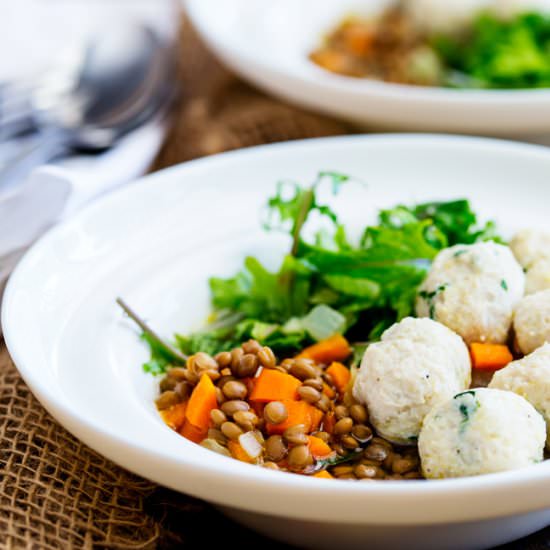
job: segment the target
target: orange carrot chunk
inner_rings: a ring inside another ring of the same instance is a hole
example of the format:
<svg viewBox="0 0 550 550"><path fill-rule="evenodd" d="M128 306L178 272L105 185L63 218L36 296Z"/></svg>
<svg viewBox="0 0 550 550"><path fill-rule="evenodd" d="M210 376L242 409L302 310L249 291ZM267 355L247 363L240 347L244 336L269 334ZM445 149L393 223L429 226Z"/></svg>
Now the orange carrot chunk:
<svg viewBox="0 0 550 550"><path fill-rule="evenodd" d="M304 349L297 357L311 359L319 363L329 364L332 362L345 360L352 352L351 348L347 340L341 335L337 334L327 339L321 341L311 346Z"/></svg>
<svg viewBox="0 0 550 550"><path fill-rule="evenodd" d="M250 401L263 402L291 400L297 399L297 390L301 383L298 379L291 375L272 369L263 369L256 380L252 391L250 395Z"/></svg>
<svg viewBox="0 0 550 550"><path fill-rule="evenodd" d="M470 351L473 368L484 370L498 370L504 367L514 359L507 345L482 343L472 343L470 346Z"/></svg>
<svg viewBox="0 0 550 550"><path fill-rule="evenodd" d="M350 381L351 375L350 370L346 366L338 362L334 362L327 368L326 372L330 375L333 382L336 387L341 395L345 392L348 385Z"/></svg>
<svg viewBox="0 0 550 550"><path fill-rule="evenodd" d="M210 423L210 413L212 409L217 408L217 403L215 387L212 381L208 375L203 374L198 384L194 389L188 402L186 414L186 418L189 423L203 431L207 431Z"/></svg>
<svg viewBox="0 0 550 550"><path fill-rule="evenodd" d="M301 424L305 426L306 432L308 433L315 429L319 424L321 419L318 415L316 411L320 412L322 418L322 412L315 407L304 401L284 400L283 402L288 412L288 418L283 422L278 424L266 423L266 427L269 434L281 434L289 427Z"/></svg>
<svg viewBox="0 0 550 550"><path fill-rule="evenodd" d="M182 402L165 409L159 412L163 420L168 426L174 430L179 430L182 426L185 420L186 410L187 406L187 402Z"/></svg>
<svg viewBox="0 0 550 550"><path fill-rule="evenodd" d="M186 419L179 431L180 435L195 443L199 443L203 441L207 436L207 429L202 429L197 427L192 424Z"/></svg>
<svg viewBox="0 0 550 550"><path fill-rule="evenodd" d="M313 477L319 478L334 479L332 475L326 470L323 470L313 474L312 478Z"/></svg>
<svg viewBox="0 0 550 550"><path fill-rule="evenodd" d="M316 459L327 457L333 453L333 451L329 445L325 441L318 437L312 436L308 436L309 442L308 446L313 457Z"/></svg>

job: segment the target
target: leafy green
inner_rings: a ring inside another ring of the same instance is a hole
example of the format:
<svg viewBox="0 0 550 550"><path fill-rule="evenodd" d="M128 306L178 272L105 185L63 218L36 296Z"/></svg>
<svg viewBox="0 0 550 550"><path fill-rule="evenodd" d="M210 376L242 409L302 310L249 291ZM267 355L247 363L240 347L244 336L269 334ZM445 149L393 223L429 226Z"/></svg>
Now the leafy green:
<svg viewBox="0 0 550 550"><path fill-rule="evenodd" d="M401 205L380 212L378 224L364 228L361 239L353 244L333 207L320 201L318 192L323 184L330 183L333 192L338 192L342 184L352 180L347 176L332 172L322 172L310 187L302 187L294 183L279 184L275 194L268 202L264 227L269 231L286 231L292 240L289 253L284 256L277 271L269 271L255 257L247 257L241 270L230 278L211 277L210 286L213 311L208 325L193 334L176 336L176 347L187 355L200 351L212 354L233 348L251 337L270 347L280 356L291 355L305 346L338 333L344 333L351 342L361 342L356 349L363 349L366 343L378 339L384 330L398 320L413 313L418 287L424 279L433 259L442 248L458 243L470 243L495 237L493 224L480 225L467 200L427 203L410 206ZM153 356L147 367L151 372L160 372L168 359L152 348ZM313 215L323 220L323 229L315 233L303 231Z"/></svg>
<svg viewBox="0 0 550 550"><path fill-rule="evenodd" d="M447 84L451 86L487 88L529 88L546 87L550 85L550 17L537 13L526 13L507 19L497 17L488 13L482 13L475 18L469 32L459 36L446 35L433 37L432 46L449 69Z"/></svg>

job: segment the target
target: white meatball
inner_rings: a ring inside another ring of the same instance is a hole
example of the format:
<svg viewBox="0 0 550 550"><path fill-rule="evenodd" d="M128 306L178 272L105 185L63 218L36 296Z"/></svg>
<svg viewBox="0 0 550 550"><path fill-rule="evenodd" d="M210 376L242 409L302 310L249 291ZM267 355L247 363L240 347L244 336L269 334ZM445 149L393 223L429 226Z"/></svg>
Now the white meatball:
<svg viewBox="0 0 550 550"><path fill-rule="evenodd" d="M430 479L469 476L498 472L527 466L542 461L546 434L545 424L542 417L526 399L514 393L495 389L479 388L461 393L435 406L425 418L419 438L419 452L424 476Z"/></svg>
<svg viewBox="0 0 550 550"><path fill-rule="evenodd" d="M463 337L467 343L482 342L503 343L507 340L515 307L523 295L525 280L523 270L514 258L508 247L492 242L485 242L469 245L458 245L442 250L435 259L426 279L420 287L416 305L417 316L430 317L442 323Z"/></svg>
<svg viewBox="0 0 550 550"><path fill-rule="evenodd" d="M514 327L517 343L522 353L526 355L532 352L547 342L550 342L550 290L544 290L524 297L517 306L514 318Z"/></svg>
<svg viewBox="0 0 550 550"><path fill-rule="evenodd" d="M542 258L546 259L550 259L550 233L534 229L526 229L517 233L510 242L510 246L517 260L524 268L528 269L538 260Z"/></svg>
<svg viewBox="0 0 550 550"><path fill-rule="evenodd" d="M547 428L547 444L550 448L550 344L546 344L520 360L514 361L504 368L494 374L490 387L515 392L528 400L545 419Z"/></svg>
<svg viewBox="0 0 550 550"><path fill-rule="evenodd" d="M444 326L429 319L406 318L386 331L380 342L369 345L363 357L360 369L354 382L353 393L356 399L367 406L371 422L380 435L398 444L415 444L423 418L435 403L448 398L469 386L471 373L470 357L462 339Z"/></svg>
<svg viewBox="0 0 550 550"><path fill-rule="evenodd" d="M546 258L541 258L533 262L526 273L525 294L531 294L544 290L550 289L550 259Z"/></svg>

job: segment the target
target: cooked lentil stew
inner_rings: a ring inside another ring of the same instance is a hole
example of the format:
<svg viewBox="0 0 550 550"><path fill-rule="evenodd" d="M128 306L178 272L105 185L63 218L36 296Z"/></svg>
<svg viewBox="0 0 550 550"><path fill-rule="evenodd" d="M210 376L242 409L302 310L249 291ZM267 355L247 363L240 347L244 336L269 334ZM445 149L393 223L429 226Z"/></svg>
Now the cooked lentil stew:
<svg viewBox="0 0 550 550"><path fill-rule="evenodd" d="M166 424L188 439L222 455L267 468L318 477L356 480L421 479L417 446L399 447L378 436L370 424L366 407L356 402L351 393L351 371L340 361L324 363L300 355L278 361L270 347L261 346L256 340L249 340L237 348L211 356L201 351L189 357L186 366L170 368L159 382L160 394L155 403ZM189 414L191 407L201 409ZM348 359L352 351L348 346Z"/></svg>

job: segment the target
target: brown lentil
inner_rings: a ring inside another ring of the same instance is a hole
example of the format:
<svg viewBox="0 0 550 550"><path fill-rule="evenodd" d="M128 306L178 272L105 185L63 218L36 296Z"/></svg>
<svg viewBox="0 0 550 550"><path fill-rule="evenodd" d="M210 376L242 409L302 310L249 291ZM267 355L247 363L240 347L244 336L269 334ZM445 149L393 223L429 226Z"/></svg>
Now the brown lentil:
<svg viewBox="0 0 550 550"><path fill-rule="evenodd" d="M371 428L362 424L358 424L352 427L352 435L355 439L361 443L365 443L369 441L373 436Z"/></svg>
<svg viewBox="0 0 550 550"><path fill-rule="evenodd" d="M164 410L180 402L180 397L175 391L171 390L167 390L158 397L155 402L158 410Z"/></svg>
<svg viewBox="0 0 550 550"><path fill-rule="evenodd" d="M330 440L330 434L325 431L316 431L318 432L314 432L312 435L321 439L325 442L328 443Z"/></svg>
<svg viewBox="0 0 550 550"><path fill-rule="evenodd" d="M243 351L247 354L257 354L262 348L258 341L254 340L255 339L251 339L246 342L242 344Z"/></svg>
<svg viewBox="0 0 550 550"><path fill-rule="evenodd" d="M248 392L246 385L244 383L234 380L224 383L222 390L225 396L229 399L236 399L243 400L246 396Z"/></svg>
<svg viewBox="0 0 550 550"><path fill-rule="evenodd" d="M159 388L161 392L164 392L170 390L174 390L178 382L178 380L172 377L166 376L160 381Z"/></svg>
<svg viewBox="0 0 550 550"><path fill-rule="evenodd" d="M187 376L187 369L183 367L173 367L169 369L168 368L167 375L168 377L173 378L179 380L185 380Z"/></svg>
<svg viewBox="0 0 550 550"><path fill-rule="evenodd" d="M339 405L335 407L334 412L337 420L347 417L351 416L347 407L343 405Z"/></svg>
<svg viewBox="0 0 550 550"><path fill-rule="evenodd" d="M309 403L314 404L319 401L321 397L321 393L313 387L302 385L297 391L301 399Z"/></svg>
<svg viewBox="0 0 550 550"><path fill-rule="evenodd" d="M303 382L303 385L309 387L316 389L319 393L323 391L323 383L322 379L318 378L309 378Z"/></svg>
<svg viewBox="0 0 550 550"><path fill-rule="evenodd" d="M422 474L418 471L413 471L405 474L404 477L406 479L421 479L423 478Z"/></svg>
<svg viewBox="0 0 550 550"><path fill-rule="evenodd" d="M276 365L276 358L271 348L267 347L263 347L257 354L258 359L261 365L265 368L274 368Z"/></svg>
<svg viewBox="0 0 550 550"><path fill-rule="evenodd" d="M272 435L266 440L265 445L266 457L271 460L277 462L283 459L286 455L288 451L283 439L280 435Z"/></svg>
<svg viewBox="0 0 550 550"><path fill-rule="evenodd" d="M280 366L277 366L273 369L276 370L282 373L286 374L287 372L287 371L284 367Z"/></svg>
<svg viewBox="0 0 550 550"><path fill-rule="evenodd" d="M231 374L225 374L220 377L217 382L217 386L218 388L223 389L223 387L227 382L236 380L236 377Z"/></svg>
<svg viewBox="0 0 550 550"><path fill-rule="evenodd" d="M307 444L298 444L290 449L287 460L290 468L295 469L302 469L309 465L313 464L313 458Z"/></svg>
<svg viewBox="0 0 550 550"><path fill-rule="evenodd" d="M344 417L339 419L334 426L333 433L337 435L341 435L348 434L352 430L353 426L353 420L349 417Z"/></svg>
<svg viewBox="0 0 550 550"><path fill-rule="evenodd" d="M353 475L354 471L354 467L350 465L337 465L339 466L334 466L332 469L332 474L337 477L340 477L346 475Z"/></svg>
<svg viewBox="0 0 550 550"><path fill-rule="evenodd" d="M286 429L283 433L283 437L289 444L298 445L302 444L303 445L308 443L308 438L306 434L306 427L302 424L297 424Z"/></svg>
<svg viewBox="0 0 550 550"><path fill-rule="evenodd" d="M351 406L349 410L349 414L356 423L361 424L365 424L368 420L368 415L366 407L360 404L355 403Z"/></svg>
<svg viewBox="0 0 550 550"><path fill-rule="evenodd" d="M283 402L277 401L272 401L266 405L263 412L264 418L268 423L273 424L279 424L287 420L288 416L288 411L286 407Z"/></svg>
<svg viewBox="0 0 550 550"><path fill-rule="evenodd" d="M258 418L254 412L250 411L237 411L233 416L234 421L245 431L250 431L254 429L257 424Z"/></svg>
<svg viewBox="0 0 550 550"><path fill-rule="evenodd" d="M217 403L220 405L226 400L221 389L217 386L216 386L215 390Z"/></svg>
<svg viewBox="0 0 550 550"><path fill-rule="evenodd" d="M251 353L247 353L241 357L239 365L235 369L238 377L242 378L249 377L253 377L258 369L259 363L257 356Z"/></svg>
<svg viewBox="0 0 550 550"><path fill-rule="evenodd" d="M195 366L199 371L214 370L218 370L219 366L216 360L210 355L203 352L199 352L194 355Z"/></svg>
<svg viewBox="0 0 550 550"><path fill-rule="evenodd" d="M203 374L206 374L213 382L217 381L220 377L221 376L218 370L209 369L205 371L203 371Z"/></svg>
<svg viewBox="0 0 550 550"><path fill-rule="evenodd" d="M363 452L364 457L368 459L377 461L382 462L388 457L389 453L387 447L378 443L371 443Z"/></svg>
<svg viewBox="0 0 550 550"><path fill-rule="evenodd" d="M331 406L331 401L325 394L321 394L321 395L320 399L316 402L313 404L324 413L328 412Z"/></svg>
<svg viewBox="0 0 550 550"><path fill-rule="evenodd" d="M343 446L347 449L351 449L351 450L359 448L359 444L355 438L350 435L346 435L341 438L341 442Z"/></svg>
<svg viewBox="0 0 550 550"><path fill-rule="evenodd" d="M382 469L377 466L361 464L361 463L354 467L354 473L358 478L363 479L369 478L372 479L380 479L385 475Z"/></svg>
<svg viewBox="0 0 550 550"><path fill-rule="evenodd" d="M250 409L250 405L246 401L238 400L229 400L231 401L226 401L221 405L221 409L228 417L232 417L237 411L247 411Z"/></svg>
<svg viewBox="0 0 550 550"><path fill-rule="evenodd" d="M233 373L235 374L238 367L241 359L244 354L244 352L242 348L236 348L231 351L231 364L230 366Z"/></svg>
<svg viewBox="0 0 550 550"><path fill-rule="evenodd" d="M284 368L287 371L291 370L290 369L294 364L295 360L293 359L285 359L281 362L280 366Z"/></svg>
<svg viewBox="0 0 550 550"><path fill-rule="evenodd" d="M208 431L208 435L206 436L210 439L213 439L222 445L226 445L227 443L227 438L222 432L222 431L216 428L210 428Z"/></svg>
<svg viewBox="0 0 550 550"><path fill-rule="evenodd" d="M226 421L221 426L221 431L228 439L237 440L239 436L243 434L243 430L234 422Z"/></svg>
<svg viewBox="0 0 550 550"><path fill-rule="evenodd" d="M174 389L174 390L178 395L182 401L188 399L192 391L192 389L189 383L185 381L182 381L177 383Z"/></svg>
<svg viewBox="0 0 550 550"><path fill-rule="evenodd" d="M226 351L217 354L214 358L217 362L220 368L225 368L229 366L231 362L232 358L231 353Z"/></svg>
<svg viewBox="0 0 550 550"><path fill-rule="evenodd" d="M227 367L226 367L220 370L221 377L231 376L232 374L231 369Z"/></svg>
<svg viewBox="0 0 550 550"><path fill-rule="evenodd" d="M216 427L220 427L223 423L227 421L227 417L223 411L219 409L212 409L210 412L210 416L211 420Z"/></svg>
<svg viewBox="0 0 550 550"><path fill-rule="evenodd" d="M307 379L316 377L316 371L313 365L310 360L306 359L296 359L290 368L289 371L290 374L303 381Z"/></svg>
<svg viewBox="0 0 550 550"><path fill-rule="evenodd" d="M400 474L405 474L417 468L419 462L410 457L396 457L392 463L392 469L393 473Z"/></svg>
<svg viewBox="0 0 550 550"><path fill-rule="evenodd" d="M263 466L266 468L275 470L279 470L279 466L274 462L269 461L265 462L264 462Z"/></svg>

